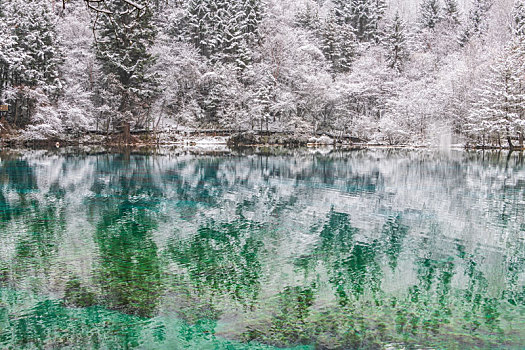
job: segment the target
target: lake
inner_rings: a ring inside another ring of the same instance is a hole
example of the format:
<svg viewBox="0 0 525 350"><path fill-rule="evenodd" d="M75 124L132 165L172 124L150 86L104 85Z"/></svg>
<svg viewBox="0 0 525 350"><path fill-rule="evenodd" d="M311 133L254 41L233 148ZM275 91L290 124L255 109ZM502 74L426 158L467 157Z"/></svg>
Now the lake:
<svg viewBox="0 0 525 350"><path fill-rule="evenodd" d="M0 153L0 348L141 349L263 349L284 348L307 349L495 348L518 349L525 347L525 165L522 153L376 149L347 151L317 150L261 150L204 152L178 149L149 152L87 152L79 150L37 150Z"/></svg>

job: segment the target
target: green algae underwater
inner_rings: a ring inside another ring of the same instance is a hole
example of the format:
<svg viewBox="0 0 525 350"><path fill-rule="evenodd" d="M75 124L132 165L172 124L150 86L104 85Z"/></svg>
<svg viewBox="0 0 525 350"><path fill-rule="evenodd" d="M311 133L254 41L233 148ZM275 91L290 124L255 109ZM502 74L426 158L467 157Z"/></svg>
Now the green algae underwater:
<svg viewBox="0 0 525 350"><path fill-rule="evenodd" d="M391 150L373 150L316 152L301 150L271 154L264 152L225 152L203 155L181 150L152 154L128 153L102 153L94 154L41 151L0 153L0 348L13 349L387 349L443 349L476 348L521 349L525 347L525 166L522 154Z"/></svg>

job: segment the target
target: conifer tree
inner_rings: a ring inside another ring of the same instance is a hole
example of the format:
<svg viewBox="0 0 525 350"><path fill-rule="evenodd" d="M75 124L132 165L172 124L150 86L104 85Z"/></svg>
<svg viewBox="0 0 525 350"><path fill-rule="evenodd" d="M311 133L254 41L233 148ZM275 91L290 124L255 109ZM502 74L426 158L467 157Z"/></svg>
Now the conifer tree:
<svg viewBox="0 0 525 350"><path fill-rule="evenodd" d="M263 5L261 0L244 0L243 5L243 9L244 15L240 18L242 25L242 31L245 35L246 39L246 42L252 45L258 42L260 38L259 26L263 18Z"/></svg>
<svg viewBox="0 0 525 350"><path fill-rule="evenodd" d="M149 6L148 0L137 2L140 8L129 5L127 1L121 0L104 1L106 11L112 15L105 15L98 25L96 46L98 58L106 75L106 86L114 94L120 97L119 106L114 106L120 114L119 123L125 114L125 119L141 116L143 112L141 108L151 100L155 93L155 79L146 72L154 61L154 57L148 51L155 38L156 32L153 26L153 14ZM135 122L141 124L141 118L135 118Z"/></svg>
<svg viewBox="0 0 525 350"><path fill-rule="evenodd" d="M472 8L469 14L469 18L471 29L471 33L477 33L482 34L486 31L487 27L487 23L486 19L487 15L491 8L493 4L493 0L473 0Z"/></svg>
<svg viewBox="0 0 525 350"><path fill-rule="evenodd" d="M333 16L337 24L340 25L346 24L351 26L358 41L362 42L379 41L380 34L380 23L383 19L386 8L386 4L384 0L334 0Z"/></svg>
<svg viewBox="0 0 525 350"><path fill-rule="evenodd" d="M246 43L248 35L253 33L242 32L246 27L242 20L243 8L240 6L230 6L230 8L226 9L223 20L225 23L222 29L221 37L222 47L220 54L222 61L235 64L233 65L242 70L246 68L251 63L251 54Z"/></svg>
<svg viewBox="0 0 525 350"><path fill-rule="evenodd" d="M322 43L321 47L326 58L333 65L331 66L336 67L339 56L339 46L337 32L338 25L337 27L336 17L333 15L329 15L326 19L322 29Z"/></svg>
<svg viewBox="0 0 525 350"><path fill-rule="evenodd" d="M356 39L353 27L349 24L343 23L339 24L334 14L328 16L322 29L322 49L325 56L328 61L331 62L332 68L335 72L346 72L350 70L352 62L355 60L356 54Z"/></svg>
<svg viewBox="0 0 525 350"><path fill-rule="evenodd" d="M525 2L522 0L517 0L514 5L513 12L512 11L513 23L513 32L516 36L520 37L524 37L525 35Z"/></svg>
<svg viewBox="0 0 525 350"><path fill-rule="evenodd" d="M444 0L443 14L443 18L448 22L454 25L459 24L460 22L459 16L460 18L459 7L457 1L458 0Z"/></svg>
<svg viewBox="0 0 525 350"><path fill-rule="evenodd" d="M269 129L269 121L271 116L270 109L272 103L275 99L274 92L274 86L275 82L272 78L263 79L260 83L260 85L255 93L255 100L259 107L257 115L258 118L257 123L261 132L264 128L267 132ZM252 130L253 128L253 121L252 123Z"/></svg>
<svg viewBox="0 0 525 350"><path fill-rule="evenodd" d="M311 2L307 2L306 6L303 10L298 12L295 19L295 24L303 28L311 30L315 30L319 29L320 18L319 17L319 12L317 8L314 8L314 6Z"/></svg>
<svg viewBox="0 0 525 350"><path fill-rule="evenodd" d="M441 12L442 10L440 5L439 0L424 0L420 3L419 16L419 23L423 29L434 29L441 19Z"/></svg>
<svg viewBox="0 0 525 350"><path fill-rule="evenodd" d="M496 139L500 142L502 138L508 142L509 147L514 147L513 140L517 135L523 145L523 137L522 132L525 126L525 121L523 117L523 110L525 106L525 75L522 49L513 43L507 46L503 54L491 68L490 74L477 91L477 96L466 127L475 135L482 135Z"/></svg>
<svg viewBox="0 0 525 350"><path fill-rule="evenodd" d="M367 0L352 0L352 16L351 23L355 31L355 33L359 41L368 41L370 37L371 33L373 29L373 16L371 2Z"/></svg>
<svg viewBox="0 0 525 350"><path fill-rule="evenodd" d="M202 55L209 58L212 52L210 45L208 45L208 36L211 35L212 27L210 26L211 18L210 20L211 13L210 2L207 0L189 0L187 10L188 33L189 39Z"/></svg>
<svg viewBox="0 0 525 350"><path fill-rule="evenodd" d="M224 52L226 46L230 47L230 43L226 43L226 36L234 35L238 30L236 19L235 17L239 10L236 8L237 2L235 1L230 2L226 0L213 0L209 2L210 10L210 17L211 21L209 25L212 29L208 36L208 43L211 51L214 56L213 58L217 59L221 57Z"/></svg>
<svg viewBox="0 0 525 350"><path fill-rule="evenodd" d="M15 47L16 43L13 39L13 37L7 24L7 18L4 12L4 8L0 7L0 47L3 47L0 51L0 98L5 88L10 85L11 81L12 73L12 69L15 62L15 59L17 56Z"/></svg>
<svg viewBox="0 0 525 350"><path fill-rule="evenodd" d="M58 78L58 68L62 59L62 54L58 47L55 25L55 18L50 9L44 2L36 1L29 2L17 0L13 0L8 4L7 27L12 30L11 34L14 41L14 47L22 56L23 61L14 67L13 78L15 82L33 86L40 85L50 92L54 92L59 88L61 84Z"/></svg>
<svg viewBox="0 0 525 350"><path fill-rule="evenodd" d="M334 7L333 10L333 15L335 20L337 24L341 24L345 23L350 24L352 20L352 3L348 0L333 0Z"/></svg>
<svg viewBox="0 0 525 350"><path fill-rule="evenodd" d="M357 56L357 40L353 29L354 28L347 24L339 27L337 39L338 41L338 52L339 60L336 69L341 72L347 72L351 70L351 65L355 60Z"/></svg>
<svg viewBox="0 0 525 350"><path fill-rule="evenodd" d="M43 1L10 0L3 4L2 15L0 28L2 32L0 39L2 43L2 52L0 56L0 91L3 95L2 100L11 105L10 112L11 123L21 127L29 122L38 103L37 99L41 99L45 97L55 100L60 94L62 87L62 83L59 76L59 67L62 61L62 53L59 47L55 26L56 18L48 4ZM40 89L46 95L30 93L36 88ZM6 89L10 89L9 93L5 95Z"/></svg>
<svg viewBox="0 0 525 350"><path fill-rule="evenodd" d="M511 43L511 53L517 77L517 84L516 88L518 92L516 100L516 113L517 111L516 127L519 138L519 144L522 149L524 147L525 131L525 2L522 0L516 0L513 12L513 33L515 37Z"/></svg>
<svg viewBox="0 0 525 350"><path fill-rule="evenodd" d="M354 29L357 39L362 42L375 41L377 42L380 35L379 28L379 23L383 18L386 7L384 0L351 0L351 8L350 23Z"/></svg>
<svg viewBox="0 0 525 350"><path fill-rule="evenodd" d="M385 40L385 44L387 51L387 55L386 60L388 67L401 73L404 63L408 60L409 54L408 55L406 27L398 12L397 13L389 26L388 26Z"/></svg>
<svg viewBox="0 0 525 350"><path fill-rule="evenodd" d="M214 61L220 61L233 64L242 70L250 64L251 58L251 52L250 47L256 44L260 39L259 26L262 19L262 0L190 0L187 9L188 35L189 39L202 55Z"/></svg>
<svg viewBox="0 0 525 350"><path fill-rule="evenodd" d="M465 26L460 34L458 41L461 46L463 46L474 36L481 36L486 32L488 24L486 19L487 15L491 8L493 4L493 0L472 0L472 4Z"/></svg>
<svg viewBox="0 0 525 350"><path fill-rule="evenodd" d="M378 43L379 43L383 34L380 25L384 18L386 12L387 6L385 0L377 0L372 3L372 23L370 27L371 31L371 37Z"/></svg>

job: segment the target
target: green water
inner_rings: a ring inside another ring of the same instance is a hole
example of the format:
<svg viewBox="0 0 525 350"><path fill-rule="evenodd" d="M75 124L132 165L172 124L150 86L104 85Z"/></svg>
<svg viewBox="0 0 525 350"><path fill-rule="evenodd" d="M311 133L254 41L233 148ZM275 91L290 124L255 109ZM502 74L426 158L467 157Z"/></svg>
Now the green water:
<svg viewBox="0 0 525 350"><path fill-rule="evenodd" d="M13 349L133 349L264 349L283 348L314 349L488 348L525 349L525 165L522 154L376 150L344 152L281 151L276 153L222 152L205 155L176 150L142 154L130 152L89 154L49 150L0 153L0 348Z"/></svg>

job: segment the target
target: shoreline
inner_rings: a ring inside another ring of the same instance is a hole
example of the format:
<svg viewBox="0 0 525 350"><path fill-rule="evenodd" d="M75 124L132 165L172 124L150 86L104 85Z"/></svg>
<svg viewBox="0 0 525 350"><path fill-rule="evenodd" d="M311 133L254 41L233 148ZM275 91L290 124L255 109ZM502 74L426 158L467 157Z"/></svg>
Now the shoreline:
<svg viewBox="0 0 525 350"><path fill-rule="evenodd" d="M12 135L0 139L0 148L5 149L27 148L33 149L85 147L124 148L164 148L168 147L185 148L202 148L225 147L230 149L253 148L286 148L290 149L307 148L328 148L348 150L359 149L425 149L448 150L487 151L502 151L521 152L525 151L525 147L491 146L471 145L460 143L445 145L436 145L429 142L416 144L392 144L373 142L342 142L325 135L297 135L281 133L276 133L272 135L259 135L249 134L249 138L244 134L238 135L218 136L200 135L198 131L189 132L152 134L140 134L132 137L131 142L124 142L120 135L98 135L88 134L78 137L58 137L36 140L30 140Z"/></svg>

